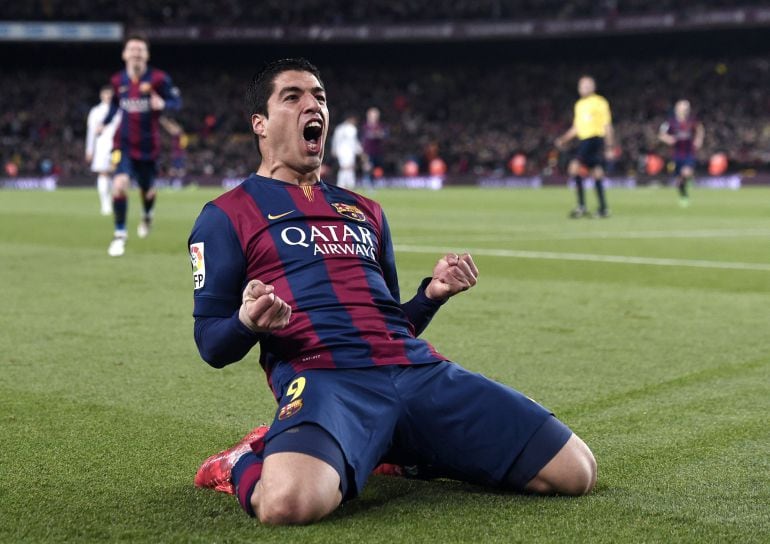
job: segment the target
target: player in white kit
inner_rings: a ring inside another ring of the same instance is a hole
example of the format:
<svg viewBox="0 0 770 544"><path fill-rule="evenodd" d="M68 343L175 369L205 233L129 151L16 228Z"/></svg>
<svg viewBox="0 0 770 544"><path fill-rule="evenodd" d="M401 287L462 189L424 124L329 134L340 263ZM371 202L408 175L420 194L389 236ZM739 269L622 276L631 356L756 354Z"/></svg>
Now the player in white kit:
<svg viewBox="0 0 770 544"><path fill-rule="evenodd" d="M337 159L339 166L336 185L342 188L353 190L355 186L355 175L356 159L362 152L362 147L358 137L358 133L355 116L349 115L345 119L341 124L337 126L333 134L331 151L332 155Z"/></svg>
<svg viewBox="0 0 770 544"><path fill-rule="evenodd" d="M99 125L106 116L113 94L112 87L104 86L100 91L100 103L90 109L87 121L87 130L85 159L90 165L91 171L97 174L97 187L101 205L101 215L108 215L112 214L111 174L114 168L111 159L111 154L113 147L114 134L120 122L120 114L115 115L109 125L105 126L101 133L97 134Z"/></svg>

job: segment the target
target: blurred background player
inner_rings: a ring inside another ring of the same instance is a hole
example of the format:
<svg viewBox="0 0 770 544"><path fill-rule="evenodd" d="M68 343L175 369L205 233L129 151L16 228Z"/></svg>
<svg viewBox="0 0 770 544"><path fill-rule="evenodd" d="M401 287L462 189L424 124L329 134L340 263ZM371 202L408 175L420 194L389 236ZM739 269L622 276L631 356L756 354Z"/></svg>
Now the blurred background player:
<svg viewBox="0 0 770 544"><path fill-rule="evenodd" d="M385 127L380 121L380 110L375 107L370 107L366 113L366 121L362 128L361 133L362 145L365 156L365 168L364 182L368 189L372 187L372 176L375 169L384 169L384 149L387 132Z"/></svg>
<svg viewBox="0 0 770 544"><path fill-rule="evenodd" d="M676 102L673 115L660 126L658 137L661 141L674 148L673 155L675 167L674 174L680 197L680 205L686 208L689 204L688 185L693 180L696 161L696 152L702 147L705 134L705 129L703 125L692 113L689 101L684 99Z"/></svg>
<svg viewBox="0 0 770 544"><path fill-rule="evenodd" d="M178 122L166 116L162 116L159 120L161 125L171 137L171 163L168 172L168 176L174 183L183 184L186 168L186 151L189 141L188 137L184 130Z"/></svg>
<svg viewBox="0 0 770 544"><path fill-rule="evenodd" d="M577 207L570 212L570 218L591 217L586 210L582 168L586 168L593 178L599 205L596 216L604 218L610 217L604 187L604 158L609 156L614 145L614 134L609 104L605 98L597 94L595 80L587 75L580 78L578 84L578 92L581 98L575 103L573 126L555 141L557 148L561 149L571 140L577 136L579 142L575 157L569 162L568 173L575 183L577 195Z"/></svg>
<svg viewBox="0 0 770 544"><path fill-rule="evenodd" d="M127 237L126 223L127 205L127 194L131 178L135 179L140 188L143 204L143 214L137 230L139 238L148 236L151 225L156 194L153 186L157 169L156 161L159 153L159 119L162 112L181 109L181 100L179 91L173 84L168 74L161 70L148 66L149 54L149 44L143 37L132 36L125 41L122 57L126 67L110 79L114 94L110 108L102 124L107 126L118 111L122 112L121 124L115 134L114 149L120 153L113 184L113 208L115 219L114 237L108 249L109 256L120 256L124 254Z"/></svg>
<svg viewBox="0 0 770 544"><path fill-rule="evenodd" d="M358 138L358 130L356 124L357 118L353 115L348 115L342 123L337 126L334 132L332 140L331 153L337 160L339 167L337 178L337 186L346 189L353 190L355 186L355 178L356 158L361 155L363 150L360 142Z"/></svg>
<svg viewBox="0 0 770 544"><path fill-rule="evenodd" d="M85 149L85 161L90 164L91 171L97 174L97 187L100 201L101 215L108 215L112 213L111 180L112 171L114 167L111 160L114 134L121 117L119 113L114 116L110 124L106 126L97 134L101 123L108 112L113 95L112 86L106 85L100 89L100 103L90 109L87 119L87 129Z"/></svg>

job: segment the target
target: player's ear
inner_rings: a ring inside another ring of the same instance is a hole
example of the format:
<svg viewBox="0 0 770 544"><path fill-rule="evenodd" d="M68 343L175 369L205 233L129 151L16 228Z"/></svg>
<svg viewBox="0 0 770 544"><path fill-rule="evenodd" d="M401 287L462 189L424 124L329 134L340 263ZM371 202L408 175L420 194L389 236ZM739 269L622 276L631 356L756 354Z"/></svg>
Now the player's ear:
<svg viewBox="0 0 770 544"><path fill-rule="evenodd" d="M255 113L251 117L252 129L255 134L260 137L265 137L266 123L267 119L264 115Z"/></svg>

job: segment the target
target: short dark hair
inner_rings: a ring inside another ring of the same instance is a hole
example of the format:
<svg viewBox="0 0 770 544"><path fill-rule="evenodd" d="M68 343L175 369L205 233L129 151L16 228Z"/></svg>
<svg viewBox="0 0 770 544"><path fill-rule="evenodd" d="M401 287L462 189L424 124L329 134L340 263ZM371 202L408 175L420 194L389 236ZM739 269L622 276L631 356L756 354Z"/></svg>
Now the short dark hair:
<svg viewBox="0 0 770 544"><path fill-rule="evenodd" d="M303 58L285 58L268 63L258 72L253 75L247 91L247 104L250 115L257 114L268 116L267 105L269 98L274 91L274 83L277 76L286 71L295 71L308 72L315 76L323 88L319 69L307 60Z"/></svg>

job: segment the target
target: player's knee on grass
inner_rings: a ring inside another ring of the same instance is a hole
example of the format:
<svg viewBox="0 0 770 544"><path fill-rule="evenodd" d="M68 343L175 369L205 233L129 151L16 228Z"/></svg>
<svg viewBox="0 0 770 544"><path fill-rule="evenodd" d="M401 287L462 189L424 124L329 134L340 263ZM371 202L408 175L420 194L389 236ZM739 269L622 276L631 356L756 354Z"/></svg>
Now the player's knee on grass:
<svg viewBox="0 0 770 544"><path fill-rule="evenodd" d="M261 522L272 525L303 524L311 523L331 513L340 503L348 488L344 454L335 439L323 427L310 423L304 423L288 429L271 438L265 445L265 459L260 483L252 497L252 505Z"/></svg>
<svg viewBox="0 0 770 544"><path fill-rule="evenodd" d="M331 513L341 503L340 479L335 469L323 461L308 455L294 452L282 452L265 457L262 476L252 496L252 506L261 523L269 525L292 525L312 523Z"/></svg>
<svg viewBox="0 0 770 544"><path fill-rule="evenodd" d="M556 455L550 460L526 486L525 490L532 493L547 495L557 494L577 496L589 493L595 485L597 476L597 465L593 454L584 442L577 435L573 434L568 441Z"/></svg>
<svg viewBox="0 0 770 544"><path fill-rule="evenodd" d="M575 176L579 175L580 171L580 163L576 159L572 159L569 164L568 167L568 174L571 176Z"/></svg>

